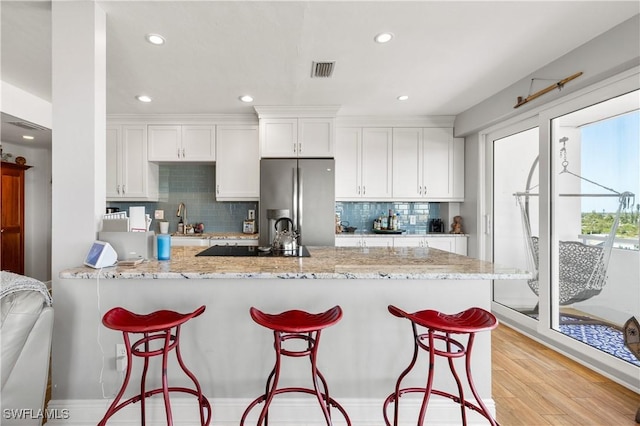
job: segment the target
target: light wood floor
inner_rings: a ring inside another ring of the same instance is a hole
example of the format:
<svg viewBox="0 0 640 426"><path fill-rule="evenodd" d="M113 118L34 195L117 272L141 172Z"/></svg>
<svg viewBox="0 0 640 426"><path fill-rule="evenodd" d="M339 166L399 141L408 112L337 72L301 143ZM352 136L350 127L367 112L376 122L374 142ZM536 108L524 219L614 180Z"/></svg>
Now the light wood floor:
<svg viewBox="0 0 640 426"><path fill-rule="evenodd" d="M635 420L636 412L640 406L640 396L624 387L503 325L500 325L492 334L492 353L493 397L496 403L497 419L502 426L520 425L529 426L562 425L599 426L637 426Z"/></svg>

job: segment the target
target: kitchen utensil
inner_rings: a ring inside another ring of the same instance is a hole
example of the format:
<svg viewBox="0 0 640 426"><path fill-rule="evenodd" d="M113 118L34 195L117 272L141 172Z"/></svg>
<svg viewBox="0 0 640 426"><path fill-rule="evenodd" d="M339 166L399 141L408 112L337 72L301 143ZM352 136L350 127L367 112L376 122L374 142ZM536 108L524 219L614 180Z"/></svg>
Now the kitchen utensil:
<svg viewBox="0 0 640 426"><path fill-rule="evenodd" d="M349 222L347 221L343 221L339 223L341 224L342 232L350 233L354 233L357 228L358 227L355 227L349 226Z"/></svg>
<svg viewBox="0 0 640 426"><path fill-rule="evenodd" d="M277 220L274 225L276 232L272 247L273 251L283 255L295 255L298 245L297 240L298 236L293 227L293 221L289 218L285 217ZM289 226L284 230L279 230L278 225L282 220L288 222Z"/></svg>

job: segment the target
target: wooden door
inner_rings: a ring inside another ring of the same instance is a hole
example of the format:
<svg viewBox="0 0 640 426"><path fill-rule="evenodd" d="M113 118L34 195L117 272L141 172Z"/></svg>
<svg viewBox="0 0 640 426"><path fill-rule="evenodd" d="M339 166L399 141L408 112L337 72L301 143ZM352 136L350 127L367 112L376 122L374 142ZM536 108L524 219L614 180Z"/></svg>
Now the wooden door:
<svg viewBox="0 0 640 426"><path fill-rule="evenodd" d="M0 262L2 270L9 271L19 274L24 274L24 172L30 166L20 166L15 164L2 162L0 166L1 185L0 186Z"/></svg>

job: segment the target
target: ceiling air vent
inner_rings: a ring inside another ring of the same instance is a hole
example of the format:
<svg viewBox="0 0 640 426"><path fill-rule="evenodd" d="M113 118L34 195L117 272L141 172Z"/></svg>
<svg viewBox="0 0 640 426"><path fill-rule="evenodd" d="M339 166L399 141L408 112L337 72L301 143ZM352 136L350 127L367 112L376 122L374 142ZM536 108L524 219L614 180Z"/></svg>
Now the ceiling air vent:
<svg viewBox="0 0 640 426"><path fill-rule="evenodd" d="M9 124L25 129L29 130L48 131L49 129L29 122L23 121L11 121L6 123Z"/></svg>
<svg viewBox="0 0 640 426"><path fill-rule="evenodd" d="M335 66L335 60L330 62L312 62L312 71L311 76L312 78L321 77L331 77Z"/></svg>

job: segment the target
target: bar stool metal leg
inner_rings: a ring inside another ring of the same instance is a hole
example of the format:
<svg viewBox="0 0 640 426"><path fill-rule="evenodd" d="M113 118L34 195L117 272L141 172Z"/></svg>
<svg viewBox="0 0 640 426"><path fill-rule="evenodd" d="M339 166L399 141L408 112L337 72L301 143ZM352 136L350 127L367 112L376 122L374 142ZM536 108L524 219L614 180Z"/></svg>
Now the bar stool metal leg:
<svg viewBox="0 0 640 426"><path fill-rule="evenodd" d="M332 426L331 407L335 407L345 418L347 426L351 425L349 417L343 407L330 397L327 382L317 366L317 353L321 329L333 324L342 317L338 306L322 314L310 314L300 311L289 311L276 315L264 314L252 308L251 313L256 322L274 331L274 347L276 354L275 364L268 377L265 387L265 393L253 400L245 410L240 421L240 426L243 426L250 411L257 405L264 402L256 425L268 426L268 417L270 405L276 395L283 393L299 392L314 395L318 401L327 425ZM282 356L297 357L308 356L311 364L311 377L314 388L294 387L278 388ZM283 343L289 340L304 340L307 348L299 350L289 350L283 347Z"/></svg>

